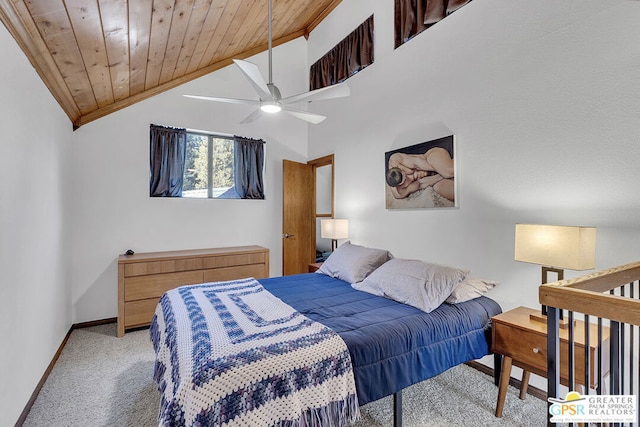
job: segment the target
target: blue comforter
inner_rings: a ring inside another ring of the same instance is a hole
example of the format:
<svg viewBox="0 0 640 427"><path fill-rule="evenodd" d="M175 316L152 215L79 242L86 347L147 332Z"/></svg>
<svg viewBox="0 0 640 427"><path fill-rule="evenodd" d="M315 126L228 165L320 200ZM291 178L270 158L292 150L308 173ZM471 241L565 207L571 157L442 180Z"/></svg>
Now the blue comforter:
<svg viewBox="0 0 640 427"><path fill-rule="evenodd" d="M491 317L501 312L500 306L493 300L482 297L463 303L452 305L445 303L430 313L381 297L355 290L346 282L317 273L278 277L258 280L267 290L306 316L327 326L339 334L348 346L353 365L359 404L363 405L399 391L411 385L439 374L454 366L489 354L489 329Z"/></svg>

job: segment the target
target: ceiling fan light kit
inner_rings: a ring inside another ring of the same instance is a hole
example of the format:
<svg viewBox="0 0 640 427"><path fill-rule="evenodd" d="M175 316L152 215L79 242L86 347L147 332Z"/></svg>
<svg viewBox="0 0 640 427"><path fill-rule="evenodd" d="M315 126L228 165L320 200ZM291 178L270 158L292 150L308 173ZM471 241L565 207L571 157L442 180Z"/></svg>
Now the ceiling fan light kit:
<svg viewBox="0 0 640 427"><path fill-rule="evenodd" d="M280 103L276 101L265 101L261 103L260 109L264 112L274 114L272 113L277 113L281 111L282 107Z"/></svg>
<svg viewBox="0 0 640 427"><path fill-rule="evenodd" d="M315 124L322 122L326 117L321 115L288 107L291 104L336 98L348 96L350 92L348 86L344 83L340 83L315 90L284 98L277 87L272 81L272 0L268 1L268 48L269 80L266 84L257 65L248 61L236 59L233 60L243 73L259 96L259 100L252 100L233 98L227 98L193 95L183 95L187 97L204 100L257 106L260 107L240 123L247 123L252 122L262 116L262 112L273 114L282 111L299 119Z"/></svg>

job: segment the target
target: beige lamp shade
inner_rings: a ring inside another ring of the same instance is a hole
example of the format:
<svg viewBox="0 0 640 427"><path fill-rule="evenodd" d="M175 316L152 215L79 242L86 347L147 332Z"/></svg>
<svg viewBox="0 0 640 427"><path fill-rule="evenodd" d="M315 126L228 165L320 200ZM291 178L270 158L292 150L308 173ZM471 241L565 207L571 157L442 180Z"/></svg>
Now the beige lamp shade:
<svg viewBox="0 0 640 427"><path fill-rule="evenodd" d="M344 239L348 238L348 219L322 219L321 222L321 237L335 240L340 239Z"/></svg>
<svg viewBox="0 0 640 427"><path fill-rule="evenodd" d="M595 269L595 251L596 227L565 226L520 224L516 224L515 241L515 260L525 262L562 269L579 270Z"/></svg>

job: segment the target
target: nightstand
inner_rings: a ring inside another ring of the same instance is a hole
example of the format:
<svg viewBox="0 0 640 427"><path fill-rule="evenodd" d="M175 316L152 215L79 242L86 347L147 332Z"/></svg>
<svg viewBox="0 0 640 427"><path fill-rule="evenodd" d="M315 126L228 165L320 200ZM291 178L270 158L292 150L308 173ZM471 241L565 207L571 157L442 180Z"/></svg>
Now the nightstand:
<svg viewBox="0 0 640 427"><path fill-rule="evenodd" d="M315 272L320 268L323 263L321 262L317 262L319 263L313 263L309 264L308 268L310 273Z"/></svg>
<svg viewBox="0 0 640 427"><path fill-rule="evenodd" d="M531 372L546 378L547 372L547 327L546 323L529 319L531 314L539 314L539 310L523 307L519 307L496 316L492 317L492 351L503 356L498 397L495 415L501 417L511 372L512 364L523 369L522 385L520 391L520 398L524 399L528 385L529 377ZM575 378L577 384L584 384L584 359L585 353L584 322L575 320L574 333ZM597 354L598 332L597 324L591 324L589 346L591 364L590 368L591 388L595 388L600 380L597 376ZM568 329L560 329L560 347L561 383L566 385L568 381ZM603 377L608 374L609 340L609 328L602 327L602 353L604 361L603 370L605 366L608 371L602 373Z"/></svg>

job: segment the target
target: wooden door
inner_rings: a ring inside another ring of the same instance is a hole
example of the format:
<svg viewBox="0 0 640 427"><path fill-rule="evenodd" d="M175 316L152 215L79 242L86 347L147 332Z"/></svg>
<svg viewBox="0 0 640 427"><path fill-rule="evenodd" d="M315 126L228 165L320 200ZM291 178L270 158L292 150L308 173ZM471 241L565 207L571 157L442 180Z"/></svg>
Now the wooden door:
<svg viewBox="0 0 640 427"><path fill-rule="evenodd" d="M295 162L288 160L283 160L283 221L282 236L283 258L283 275L288 275L308 272L308 265L315 261L315 236L312 235L314 227L314 221L315 199L313 169L311 165Z"/></svg>

